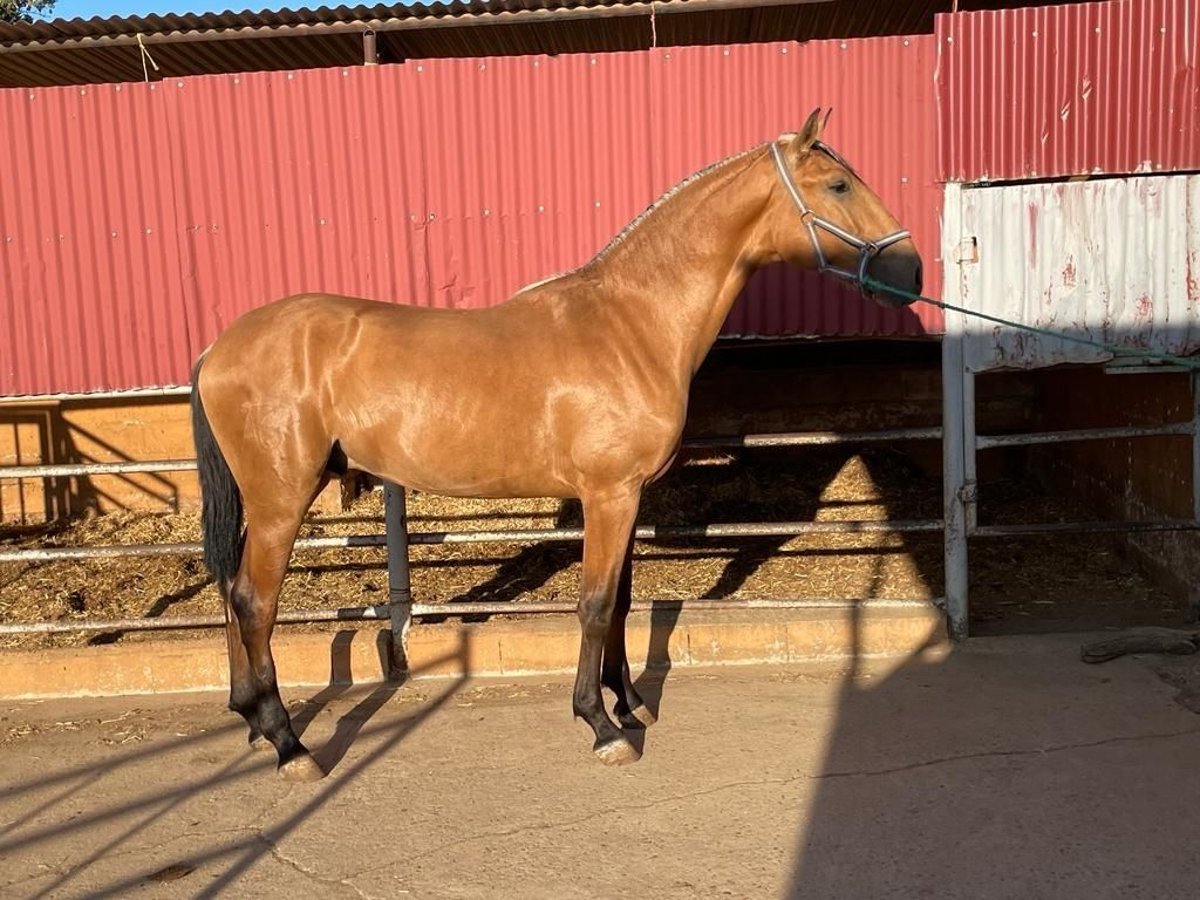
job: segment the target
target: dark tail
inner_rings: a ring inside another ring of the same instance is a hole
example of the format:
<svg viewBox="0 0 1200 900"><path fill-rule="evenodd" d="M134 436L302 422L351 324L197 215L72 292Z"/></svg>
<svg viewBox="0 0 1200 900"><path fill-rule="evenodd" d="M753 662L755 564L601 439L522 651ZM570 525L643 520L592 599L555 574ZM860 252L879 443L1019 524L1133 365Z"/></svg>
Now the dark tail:
<svg viewBox="0 0 1200 900"><path fill-rule="evenodd" d="M193 434L200 482L202 511L203 553L204 563L220 589L226 592L237 574L242 552L242 529L243 507L241 495L230 469L212 432L198 389L198 377L203 360L197 362L193 371L191 401Z"/></svg>

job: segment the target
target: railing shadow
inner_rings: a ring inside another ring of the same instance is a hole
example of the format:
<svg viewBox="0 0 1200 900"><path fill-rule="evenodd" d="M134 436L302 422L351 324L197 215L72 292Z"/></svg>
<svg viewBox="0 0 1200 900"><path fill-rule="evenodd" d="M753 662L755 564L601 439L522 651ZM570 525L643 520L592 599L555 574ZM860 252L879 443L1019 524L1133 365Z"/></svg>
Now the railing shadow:
<svg viewBox="0 0 1200 900"><path fill-rule="evenodd" d="M245 746L214 774L188 780L187 768L180 772L182 784L166 792L143 794L98 812L73 816L53 825L23 832L28 823L57 810L67 813L66 804L96 779L145 762L146 758L166 755L206 743L228 748L230 737L245 741L245 725L230 712L230 722L207 732L157 744L95 765L74 767L24 784L7 786L2 795L8 799L61 785L65 788L0 830L0 858L69 835L83 835L117 823L133 822L31 896L52 896L151 827L183 802L249 779L274 778L274 754L256 753ZM276 842L301 826L313 812L328 802L366 770L380 761L443 705L470 679L470 634L463 633L457 649L412 671L409 676L453 662L461 674L447 681L444 688L418 710L392 724L372 728L367 725L403 685L403 678L378 683L367 695L339 717L332 734L313 754L326 772L338 771L338 776L318 783L308 803L282 821L258 831L251 842L243 834L189 857L183 867L189 870L206 862L229 859L229 866L200 892L199 896L217 896L273 848ZM350 648L353 632L342 632L331 643L330 684L300 706L293 718L298 732L309 730L317 714L351 690ZM154 872L140 872L115 882L89 887L89 897L123 896L144 885ZM340 772L347 752L362 736L383 736L383 741ZM383 666L390 658L390 635L381 631L377 644Z"/></svg>
<svg viewBox="0 0 1200 900"><path fill-rule="evenodd" d="M127 462L137 461L129 453L68 417L79 407L56 403L0 406L0 426L12 426L12 447L20 464L81 464L112 461ZM26 483L38 484L36 492L42 495L42 520L51 523L66 520L74 516L99 511L103 505L117 509L129 508L128 501L100 487L95 477L86 476L51 476L0 483L0 497L15 496L17 508L15 515L0 502L0 521L28 521L34 517L25 505ZM179 512L179 491L172 480L157 472L103 475L150 499L158 506L172 512ZM156 397L124 401L136 407L145 407L164 402ZM34 448L26 448L22 429L31 427L35 430Z"/></svg>
<svg viewBox="0 0 1200 900"><path fill-rule="evenodd" d="M916 477L916 469L907 465L897 467L886 449L840 445L831 447L809 447L745 451L739 465L745 465L746 472L734 467L710 467L714 474L698 489L709 496L720 495L724 478L729 486L746 484L747 477L787 481L790 476L791 484L781 484L775 495L782 499L765 509L747 500L735 500L721 508L707 508L705 521L816 521L820 512L832 509L846 510L854 506L844 501L829 502L821 498L826 488L835 481L849 460L862 459L881 497L873 503L885 506L887 518L938 518L940 512L919 497L911 508L896 507L901 478ZM645 668L634 683L650 711L660 716L664 689L672 667L671 641L682 614L682 603L657 602L651 616ZM767 562L780 556L791 537L740 540L714 584L703 594L703 599L722 599L738 592ZM882 559L891 554L873 545L868 548L804 549L793 551L796 556L872 557L875 569L863 599L882 597ZM900 547L889 551L912 556L926 585L940 578L940 561L918 551L902 535ZM770 495L769 484L751 488L750 494ZM681 542L670 546L703 547L706 542ZM668 512L662 510L660 519L672 525ZM780 477L779 473L797 473Z"/></svg>
<svg viewBox="0 0 1200 900"><path fill-rule="evenodd" d="M0 408L0 424L11 430L11 444L15 466L45 460L59 460L66 451L64 446L68 439L56 425L61 423L61 419L56 420L49 409L27 406ZM24 481L8 481L0 483L0 522L16 521L26 523L34 519L26 503L26 486ZM48 483L43 492L42 517L45 521L53 521L64 514L70 507L67 494L68 485L60 481ZM34 448L28 448L23 437L28 428L35 430ZM4 497L15 495L16 514L3 501Z"/></svg>
<svg viewBox="0 0 1200 900"><path fill-rule="evenodd" d="M713 523L763 520L771 517L808 520L821 505L816 498L856 450L820 448L806 451L803 481L807 486L803 491L778 491L788 502L774 502L775 509L764 509L764 504L737 496L737 488L748 478L761 482L780 460L794 469L797 459L795 452L772 450L742 450L733 464L716 466L676 465L661 481L648 486L639 515L639 524L690 525L698 521ZM549 580L578 561L581 551L579 543L547 541L522 548L516 555L504 560L490 578L451 599L447 603L512 602L544 586ZM765 561L773 558L790 538L756 538L717 543L711 540L655 540L654 546L722 554L729 558L717 580L699 595L704 599L723 599L739 591ZM579 500L562 500L554 519L554 528L581 528L584 522ZM483 621L487 616L464 616L464 622ZM756 485L753 491L762 497L772 492ZM417 560L413 567L419 570L427 561ZM433 617L430 622L442 621L444 617Z"/></svg>

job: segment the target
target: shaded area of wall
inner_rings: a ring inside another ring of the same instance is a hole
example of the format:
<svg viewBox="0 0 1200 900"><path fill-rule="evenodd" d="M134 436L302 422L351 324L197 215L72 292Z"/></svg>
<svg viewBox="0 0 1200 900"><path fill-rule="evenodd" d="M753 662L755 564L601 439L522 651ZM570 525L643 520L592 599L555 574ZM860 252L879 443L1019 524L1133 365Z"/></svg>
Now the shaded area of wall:
<svg viewBox="0 0 1200 900"><path fill-rule="evenodd" d="M1131 439L1081 442L1036 448L1029 453L1029 468L1050 490L1076 493L1105 517L1134 520L1192 518L1192 441L1187 435ZM1037 374L1040 428L1052 429L1161 424L1189 421L1192 417L1192 400L1188 374L1106 374L1098 367L1051 369ZM1194 574L1200 566L1200 534L1193 532L1098 536L1131 556L1165 587L1188 599L1193 606L1200 604L1200 592Z"/></svg>
<svg viewBox="0 0 1200 900"><path fill-rule="evenodd" d="M194 457L186 398L119 401L67 401L0 405L0 465L66 464L184 459ZM31 523L57 520L92 512L126 509L153 512L174 512L194 504L198 495L195 472L174 472L11 480L0 481L0 521L7 523Z"/></svg>

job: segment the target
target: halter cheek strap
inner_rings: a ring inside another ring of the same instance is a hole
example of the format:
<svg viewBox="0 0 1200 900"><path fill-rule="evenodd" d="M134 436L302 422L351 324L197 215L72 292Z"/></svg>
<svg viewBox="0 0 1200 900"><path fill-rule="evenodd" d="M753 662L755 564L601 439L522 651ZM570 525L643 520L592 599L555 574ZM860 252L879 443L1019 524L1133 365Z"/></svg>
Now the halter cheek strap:
<svg viewBox="0 0 1200 900"><path fill-rule="evenodd" d="M781 180L792 199L809 234L817 259L819 272L828 272L861 285L866 277L866 270L871 260L886 248L911 236L908 230L900 230L873 241L867 241L842 229L833 223L816 215L805 203L786 165L779 144L773 142L770 149L774 163ZM832 234L858 251L858 263L855 271L844 269L831 265L823 252L817 233L818 228Z"/></svg>

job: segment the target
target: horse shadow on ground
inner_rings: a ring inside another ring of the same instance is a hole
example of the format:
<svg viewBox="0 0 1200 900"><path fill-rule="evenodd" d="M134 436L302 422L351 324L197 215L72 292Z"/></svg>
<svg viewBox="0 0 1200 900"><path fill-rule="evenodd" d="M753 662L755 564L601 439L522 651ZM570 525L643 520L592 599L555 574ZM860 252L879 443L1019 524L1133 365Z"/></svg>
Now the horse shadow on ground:
<svg viewBox="0 0 1200 900"><path fill-rule="evenodd" d="M95 777L141 763L148 757L196 748L200 758L211 754L213 750L200 751L212 741L226 747L234 737L245 739L245 724L230 712L219 726L154 742L104 761L102 773L93 766L76 766L29 782L5 786L4 798L10 801L36 791L63 788L22 815L0 825L0 859L70 834L85 840L88 831L117 823L124 828L94 848L86 857L39 886L29 897L58 896L73 883L93 881L92 869L103 859L130 851L135 840L186 803L231 788L242 790L255 780L273 777L274 753L259 753L247 747L211 774L199 773L189 765L180 770L177 786L166 792L133 795L125 802L93 812L63 816L55 825L32 825L55 812L66 813L77 795L85 793ZM441 682L418 709L394 722L371 730L366 727L374 715L404 686L405 676L378 683L336 721L332 735L313 749L315 759L327 773L338 772L315 787L310 800L284 819L268 827L252 829L248 815L246 828L214 833L210 847L156 872L141 872L88 888L87 897L123 897L159 883L183 878L201 866L223 864L220 874L198 890L196 897L219 897L262 859L273 854L280 840L297 830L318 809L331 801L368 769L386 759L410 734L455 697L470 678L470 634L462 633L457 649L406 674L419 676L426 666L442 670L450 663L459 674ZM289 704L295 730L302 737L317 717L351 690L350 645L356 632L338 632L331 644L329 685L307 700ZM345 757L360 736L383 737L369 750L347 763ZM381 632L376 645L384 665L391 655L390 633Z"/></svg>

